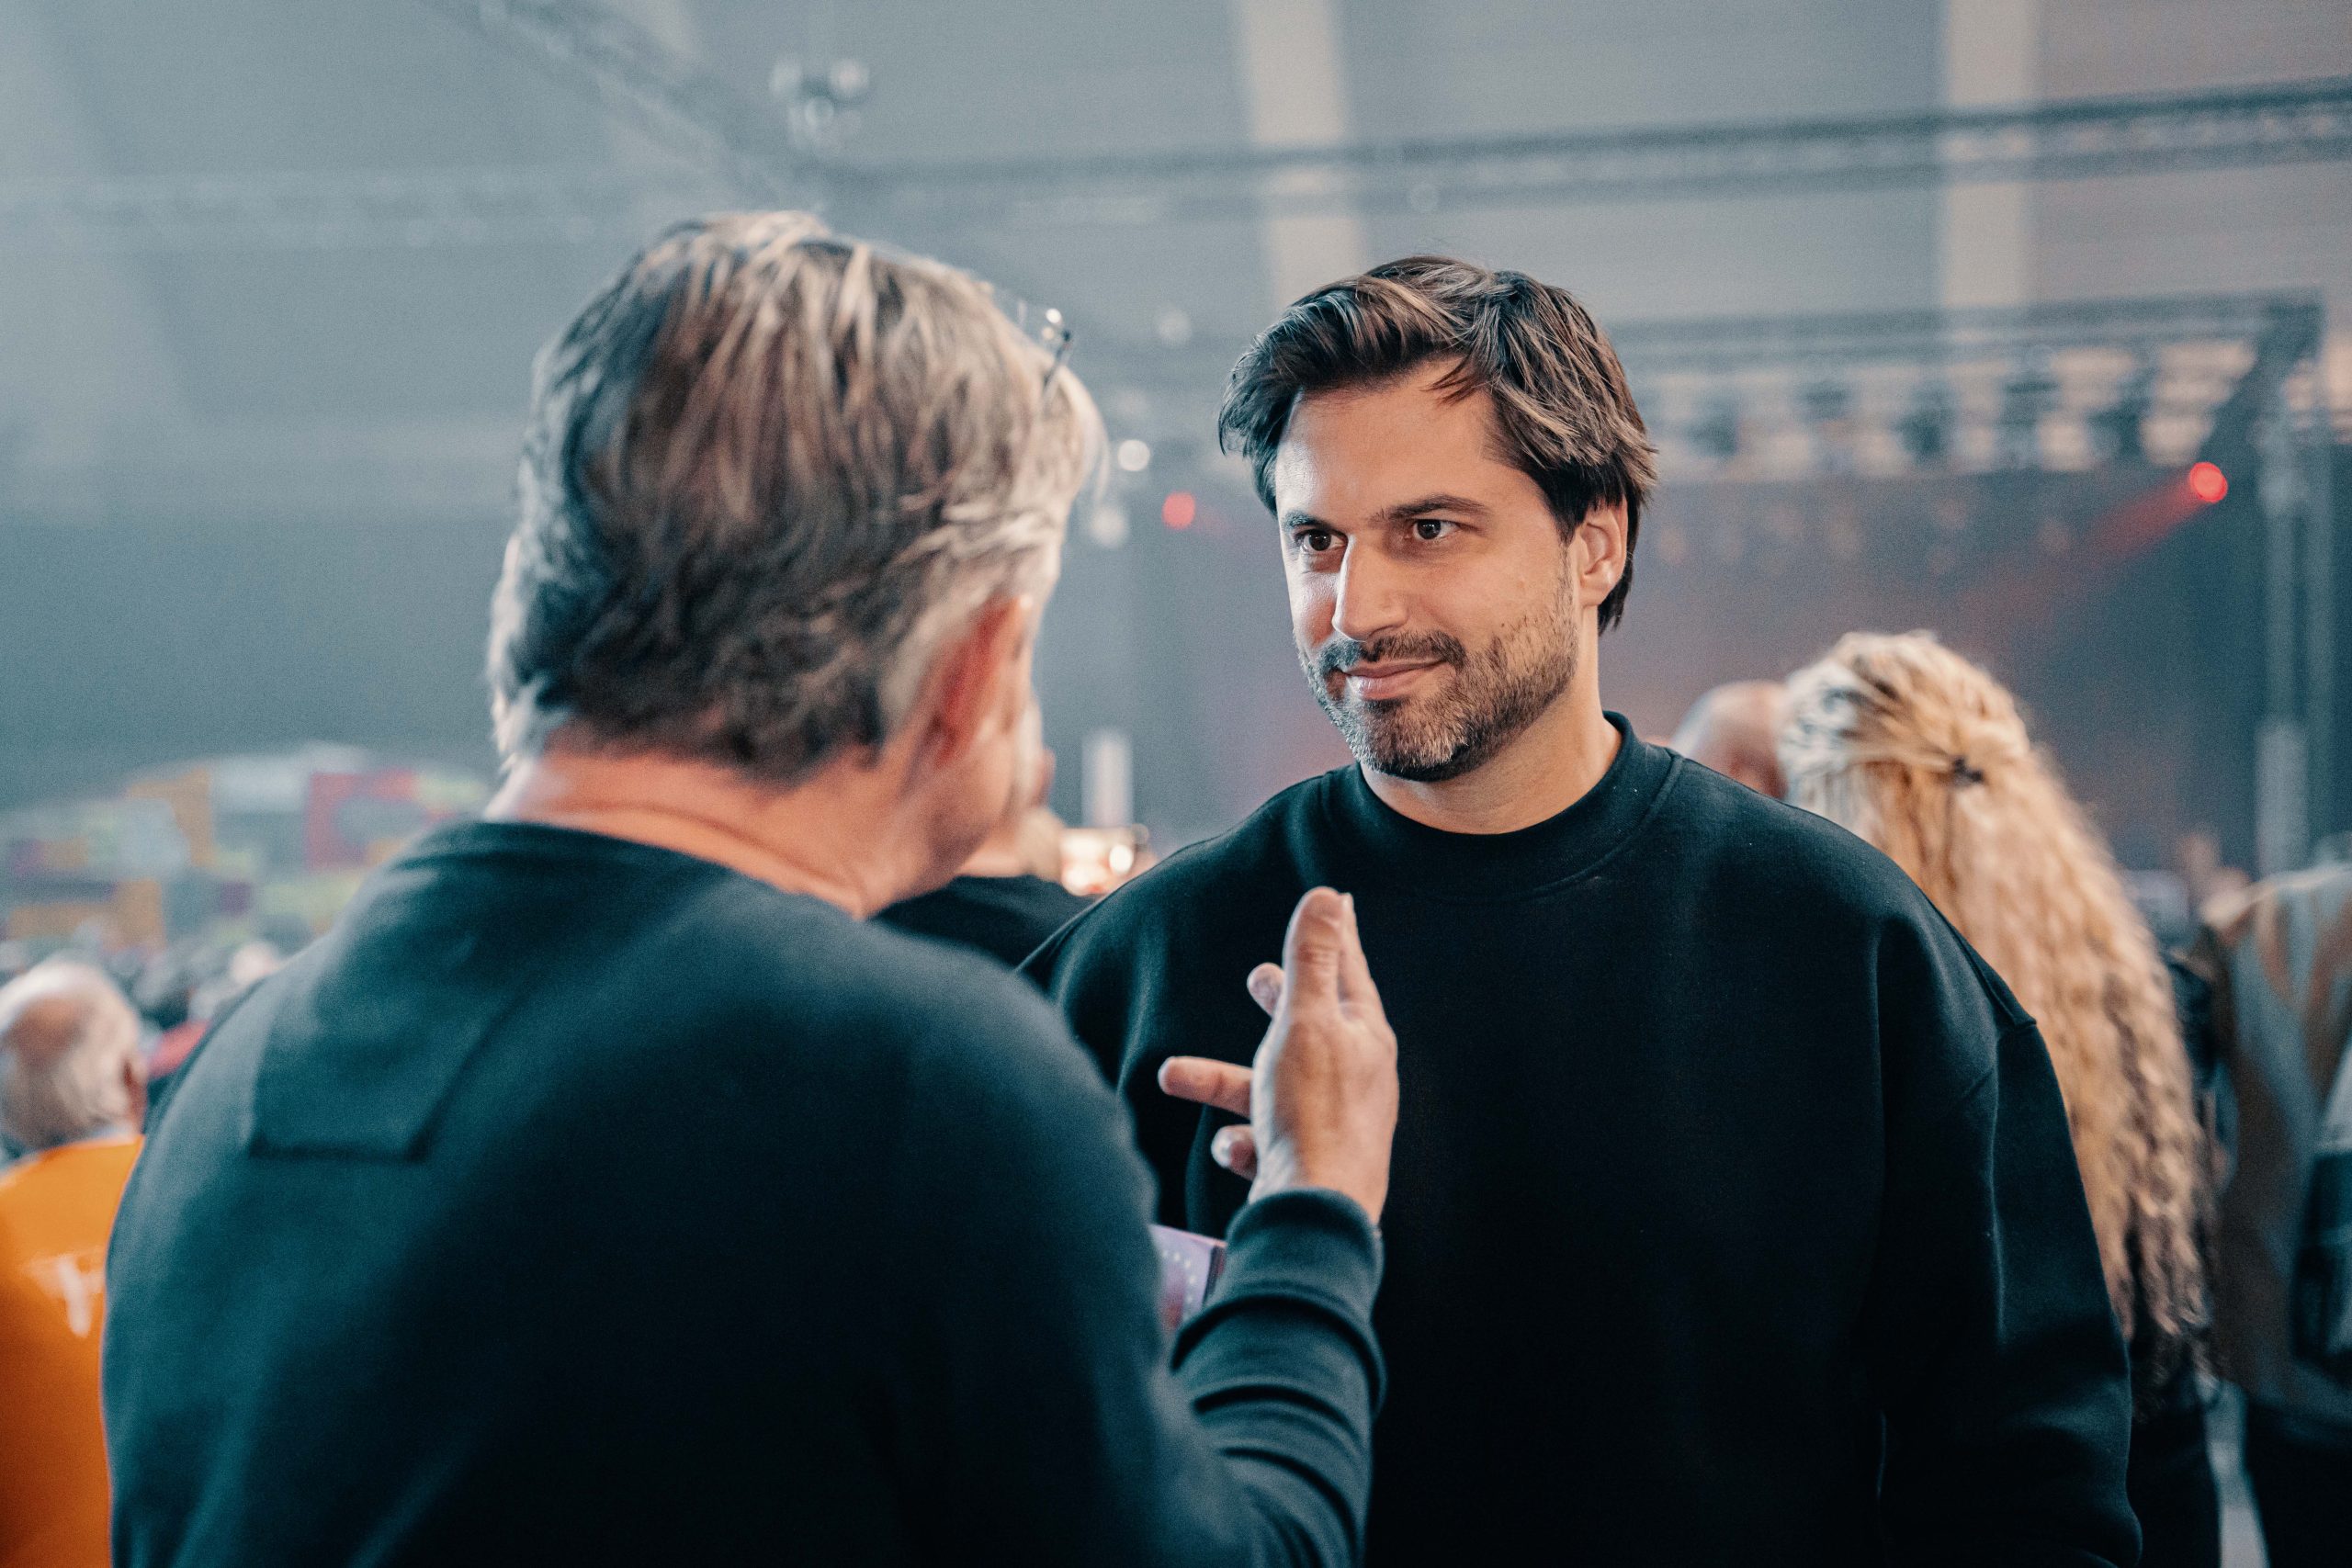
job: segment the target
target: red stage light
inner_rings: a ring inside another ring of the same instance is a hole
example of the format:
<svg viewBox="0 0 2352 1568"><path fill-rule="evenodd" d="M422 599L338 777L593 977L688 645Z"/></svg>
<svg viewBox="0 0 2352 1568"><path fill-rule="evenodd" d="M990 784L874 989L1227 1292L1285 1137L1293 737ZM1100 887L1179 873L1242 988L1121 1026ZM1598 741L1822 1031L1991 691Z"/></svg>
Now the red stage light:
<svg viewBox="0 0 2352 1568"><path fill-rule="evenodd" d="M1197 506L1195 497L1189 491L1179 491L1169 493L1164 500L1160 512L1163 523L1171 529L1182 530L1190 527L1195 520Z"/></svg>
<svg viewBox="0 0 2352 1568"><path fill-rule="evenodd" d="M2218 466L2209 461L2199 461L2188 469L2187 483L2190 493L2199 501L2207 504L2218 503L2227 495L2229 487L2226 476Z"/></svg>

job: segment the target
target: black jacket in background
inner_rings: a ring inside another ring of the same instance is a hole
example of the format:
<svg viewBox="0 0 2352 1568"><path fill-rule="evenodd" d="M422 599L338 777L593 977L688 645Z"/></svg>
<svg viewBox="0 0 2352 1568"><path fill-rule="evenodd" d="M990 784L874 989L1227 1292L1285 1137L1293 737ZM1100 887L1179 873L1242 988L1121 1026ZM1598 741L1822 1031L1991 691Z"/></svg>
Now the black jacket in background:
<svg viewBox="0 0 2352 1568"><path fill-rule="evenodd" d="M1349 768L1289 789L1228 836L1178 854L1083 915L1028 964L1128 1100L1167 1222L1215 1233L1239 1209L1245 1188L1206 1156L1217 1116L1161 1095L1153 1074L1171 1053L1248 1060L1265 1026L1243 977L1278 949L1300 890L1319 882L1353 893L1369 964L1400 1042L1402 1108L1383 1231L1388 1267L1375 1318L1392 1379L1379 1427L1369 1551L1374 1563L1792 1564L2129 1565L2137 1543L2123 1488L2131 1393L2056 1081L2032 1021L1896 866L1842 830L1634 739L1622 721L1618 758L1583 801L1525 831L1485 837L1442 833L1390 811Z"/></svg>
<svg viewBox="0 0 2352 1568"><path fill-rule="evenodd" d="M1032 989L979 959L899 936L698 860L617 840L523 824L475 824L436 833L377 876L334 930L218 1026L147 1146L121 1207L110 1253L104 1385L118 1564L877 1563L1347 1563L1360 1534L1379 1368L1365 1320L1379 1263L1363 1211L1328 1192L1275 1197L1242 1216L1220 1296L1181 1336L1170 1378L1143 1179L1113 1098Z"/></svg>
<svg viewBox="0 0 2352 1568"><path fill-rule="evenodd" d="M875 919L899 930L956 942L994 957L1008 967L1016 966L1064 924L1089 907L1090 901L1045 878L1026 874L1011 876L959 875L941 887L883 909Z"/></svg>

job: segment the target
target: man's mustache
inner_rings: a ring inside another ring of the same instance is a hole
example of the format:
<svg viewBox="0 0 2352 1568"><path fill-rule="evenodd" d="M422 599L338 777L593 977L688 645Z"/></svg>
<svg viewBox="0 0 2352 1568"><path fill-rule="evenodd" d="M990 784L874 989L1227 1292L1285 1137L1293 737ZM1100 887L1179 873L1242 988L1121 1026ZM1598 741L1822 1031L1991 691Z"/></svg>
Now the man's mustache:
<svg viewBox="0 0 2352 1568"><path fill-rule="evenodd" d="M1327 682L1330 677L1360 664L1394 662L1464 664L1467 652L1461 641L1442 632L1396 636L1366 643L1338 635L1315 649L1308 664L1318 683Z"/></svg>

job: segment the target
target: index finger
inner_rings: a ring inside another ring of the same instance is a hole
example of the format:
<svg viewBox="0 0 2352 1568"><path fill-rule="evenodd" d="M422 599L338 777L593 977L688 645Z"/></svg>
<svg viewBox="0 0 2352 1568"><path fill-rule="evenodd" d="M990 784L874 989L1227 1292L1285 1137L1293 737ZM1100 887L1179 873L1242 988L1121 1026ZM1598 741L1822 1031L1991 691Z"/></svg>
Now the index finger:
<svg viewBox="0 0 2352 1568"><path fill-rule="evenodd" d="M1245 1116L1250 1114L1254 1075L1249 1067L1213 1059L1189 1056L1170 1057L1159 1069L1158 1082L1165 1093Z"/></svg>

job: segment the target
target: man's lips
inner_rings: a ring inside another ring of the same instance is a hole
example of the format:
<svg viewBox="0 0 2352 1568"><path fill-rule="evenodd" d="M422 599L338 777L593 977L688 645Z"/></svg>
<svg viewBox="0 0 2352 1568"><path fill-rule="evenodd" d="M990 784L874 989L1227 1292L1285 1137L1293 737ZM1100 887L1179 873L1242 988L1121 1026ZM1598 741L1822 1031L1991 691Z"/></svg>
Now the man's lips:
<svg viewBox="0 0 2352 1568"><path fill-rule="evenodd" d="M1426 672L1440 667L1440 661L1392 661L1354 665L1340 671L1351 692L1363 700L1383 700L1401 695Z"/></svg>

